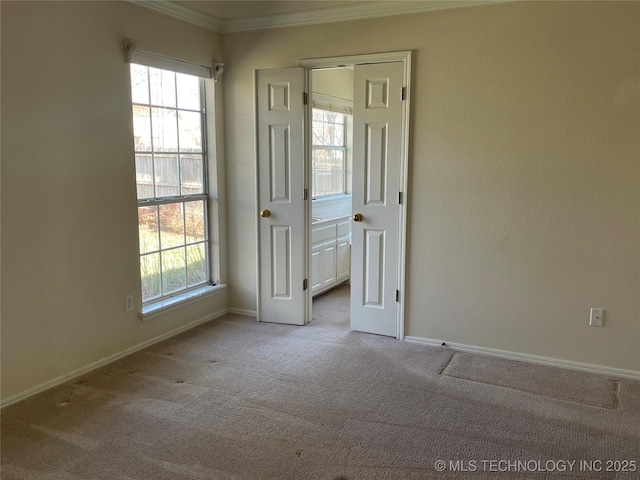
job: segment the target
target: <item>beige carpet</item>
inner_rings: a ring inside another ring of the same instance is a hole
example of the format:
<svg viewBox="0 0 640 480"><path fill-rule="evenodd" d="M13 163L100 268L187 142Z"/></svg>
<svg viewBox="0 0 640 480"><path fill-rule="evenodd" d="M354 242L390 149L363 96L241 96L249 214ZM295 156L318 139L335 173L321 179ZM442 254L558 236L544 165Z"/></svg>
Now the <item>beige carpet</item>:
<svg viewBox="0 0 640 480"><path fill-rule="evenodd" d="M456 353L442 371L443 375L509 388L517 389L539 395L600 407L613 409L617 408L619 383L617 379L601 375L513 361L500 358L460 353Z"/></svg>
<svg viewBox="0 0 640 480"><path fill-rule="evenodd" d="M347 286L314 301L314 321L306 328L257 323L255 319L231 314L135 354L74 381L2 410L2 479L172 479L316 479L541 478L638 478L638 473L581 472L578 463L562 472L537 471L534 463L519 465L535 471L490 471L509 465L482 461L539 461L540 468L560 467L559 461L640 460L640 383L622 379L619 384L617 409L601 408L523 391L441 375L454 353L449 350L399 342L393 339L348 331ZM451 467L468 468L475 463L475 472L451 472ZM436 460L445 460L446 471L436 472ZM566 373L567 388L573 388L571 372ZM514 372L524 365L513 361Z"/></svg>

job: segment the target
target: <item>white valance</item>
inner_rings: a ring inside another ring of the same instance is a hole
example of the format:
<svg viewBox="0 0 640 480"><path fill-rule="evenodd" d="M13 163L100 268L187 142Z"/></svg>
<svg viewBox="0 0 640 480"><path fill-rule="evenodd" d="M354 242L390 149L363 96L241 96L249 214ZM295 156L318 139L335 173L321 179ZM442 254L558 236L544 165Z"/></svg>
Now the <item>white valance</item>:
<svg viewBox="0 0 640 480"><path fill-rule="evenodd" d="M205 78L213 78L214 68L211 66L201 65L162 55L138 49L132 40L125 40L125 51L127 62L173 71L185 74L197 76Z"/></svg>
<svg viewBox="0 0 640 480"><path fill-rule="evenodd" d="M351 115L353 107L353 101L323 94L313 93L312 98L312 106L315 108L339 113Z"/></svg>

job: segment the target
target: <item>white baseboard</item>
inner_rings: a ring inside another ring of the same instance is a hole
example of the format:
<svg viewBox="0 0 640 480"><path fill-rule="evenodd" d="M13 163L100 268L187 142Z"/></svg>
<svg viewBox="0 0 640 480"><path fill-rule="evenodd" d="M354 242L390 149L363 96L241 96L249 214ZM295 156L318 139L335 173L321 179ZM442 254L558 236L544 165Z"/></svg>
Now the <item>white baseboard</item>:
<svg viewBox="0 0 640 480"><path fill-rule="evenodd" d="M182 326L156 337L129 348L58 377L14 395L5 399L0 402L0 408L3 408L66 382L81 375L106 365L126 356L169 338L226 314L229 310L226 308L214 313L201 318Z"/></svg>
<svg viewBox="0 0 640 480"><path fill-rule="evenodd" d="M590 364L534 355L476 346L472 346L413 336L405 336L404 340L410 342L439 347L444 345L450 349L459 351L493 356L508 359L537 364L587 372L612 376L628 378L636 380L640 380L640 372Z"/></svg>
<svg viewBox="0 0 640 480"><path fill-rule="evenodd" d="M233 308L229 308L229 313L231 313L241 315L257 317L257 312L254 310L241 309Z"/></svg>

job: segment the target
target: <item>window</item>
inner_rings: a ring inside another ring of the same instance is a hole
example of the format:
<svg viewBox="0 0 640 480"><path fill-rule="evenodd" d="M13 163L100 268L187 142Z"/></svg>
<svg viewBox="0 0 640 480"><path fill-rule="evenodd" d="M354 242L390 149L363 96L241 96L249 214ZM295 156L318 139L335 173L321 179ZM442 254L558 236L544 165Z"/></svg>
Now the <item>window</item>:
<svg viewBox="0 0 640 480"><path fill-rule="evenodd" d="M346 132L347 118L345 114L314 108L313 113L312 136L312 196L315 198L330 195L346 193Z"/></svg>
<svg viewBox="0 0 640 480"><path fill-rule="evenodd" d="M204 88L203 80L198 77L131 63L131 77L138 215L141 278L143 303L161 299L207 283L210 279L208 255L207 200L205 131Z"/></svg>

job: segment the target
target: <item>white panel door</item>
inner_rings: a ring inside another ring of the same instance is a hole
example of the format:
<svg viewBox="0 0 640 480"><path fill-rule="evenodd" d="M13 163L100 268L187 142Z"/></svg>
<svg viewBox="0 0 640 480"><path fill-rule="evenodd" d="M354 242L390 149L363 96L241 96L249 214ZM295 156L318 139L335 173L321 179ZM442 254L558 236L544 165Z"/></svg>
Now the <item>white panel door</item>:
<svg viewBox="0 0 640 480"><path fill-rule="evenodd" d="M352 205L354 217L352 224L351 279L351 329L394 337L398 335L398 305L396 301L396 291L399 287L398 268L400 244L400 219L401 211L398 199L401 184L403 62L356 65L354 72L354 98L353 121L354 125Z"/></svg>
<svg viewBox="0 0 640 480"><path fill-rule="evenodd" d="M305 275L305 203L303 199L304 179L304 107L303 103L304 69L256 70L257 151L258 193L258 240L259 244L258 321L304 325L306 321L306 296L302 286Z"/></svg>

